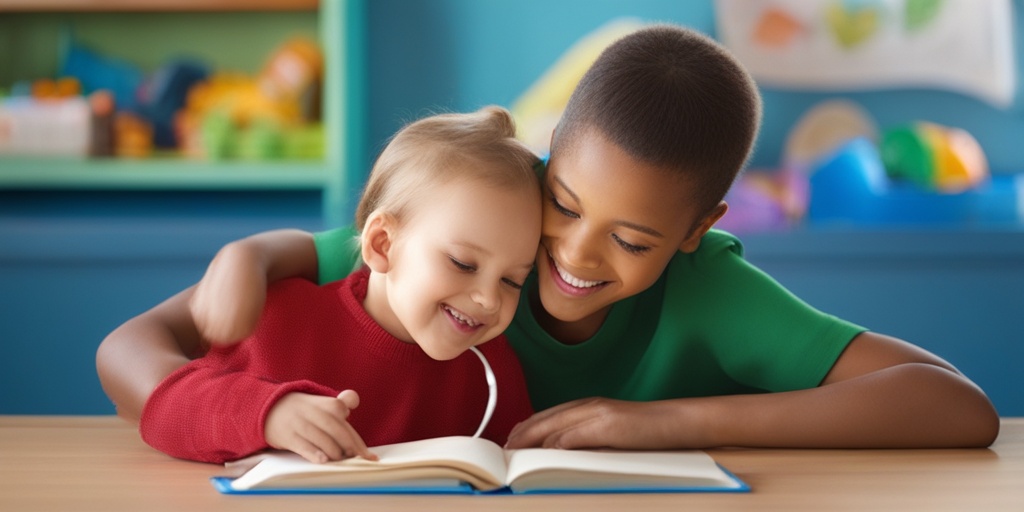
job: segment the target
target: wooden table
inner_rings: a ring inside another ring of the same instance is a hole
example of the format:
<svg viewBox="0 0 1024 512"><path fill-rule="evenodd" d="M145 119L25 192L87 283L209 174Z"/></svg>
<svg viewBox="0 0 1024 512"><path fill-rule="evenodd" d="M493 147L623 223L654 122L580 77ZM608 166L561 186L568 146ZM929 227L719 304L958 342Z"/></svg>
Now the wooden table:
<svg viewBox="0 0 1024 512"><path fill-rule="evenodd" d="M56 417L0 416L0 511L174 511L295 510L308 511L403 510L542 510L617 511L621 510L812 511L876 510L1024 511L1024 418L1004 419L1000 437L990 450L711 450L711 455L754 488L751 494L661 494L501 496L226 496L216 493L207 479L223 470L219 466L174 460L144 445L133 426L116 417Z"/></svg>

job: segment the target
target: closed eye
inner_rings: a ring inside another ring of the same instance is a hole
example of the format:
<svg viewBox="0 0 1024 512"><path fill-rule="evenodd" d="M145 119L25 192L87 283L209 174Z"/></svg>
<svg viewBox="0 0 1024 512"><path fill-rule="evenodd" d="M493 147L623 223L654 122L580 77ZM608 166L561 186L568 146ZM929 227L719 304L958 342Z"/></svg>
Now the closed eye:
<svg viewBox="0 0 1024 512"><path fill-rule="evenodd" d="M549 200L556 211L565 216L571 218L576 219L581 218L579 214L568 209L558 202L557 198L552 193Z"/></svg>
<svg viewBox="0 0 1024 512"><path fill-rule="evenodd" d="M453 257L448 256L449 259L454 266L460 271L469 273L474 272L477 270L475 266L464 263Z"/></svg>
<svg viewBox="0 0 1024 512"><path fill-rule="evenodd" d="M516 290L520 290L523 288L523 284L518 283L512 280L507 278L503 278L502 281L503 283Z"/></svg>
<svg viewBox="0 0 1024 512"><path fill-rule="evenodd" d="M612 237L618 245L628 252L632 254L640 254L648 251L652 248L648 246L642 246L629 243L624 240L617 235L613 233Z"/></svg>

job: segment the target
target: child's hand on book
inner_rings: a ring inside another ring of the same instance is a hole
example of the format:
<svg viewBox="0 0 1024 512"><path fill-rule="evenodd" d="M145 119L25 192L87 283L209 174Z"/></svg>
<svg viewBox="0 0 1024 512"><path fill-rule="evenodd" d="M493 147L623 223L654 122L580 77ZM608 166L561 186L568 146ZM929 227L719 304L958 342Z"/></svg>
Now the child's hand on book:
<svg viewBox="0 0 1024 512"><path fill-rule="evenodd" d="M315 463L324 463L329 461L358 456L371 460L377 460L377 456L370 452L363 440L347 420L350 411L358 407L359 397L355 391L345 390L336 398L300 393L288 393L271 408L266 420L264 436L267 443L273 448L290 450Z"/></svg>

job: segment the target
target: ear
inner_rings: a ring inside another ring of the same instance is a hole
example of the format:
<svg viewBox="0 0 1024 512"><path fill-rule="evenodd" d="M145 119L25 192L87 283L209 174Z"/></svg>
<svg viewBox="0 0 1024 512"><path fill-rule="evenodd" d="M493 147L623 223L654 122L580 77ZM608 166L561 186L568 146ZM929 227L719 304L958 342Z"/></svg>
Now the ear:
<svg viewBox="0 0 1024 512"><path fill-rule="evenodd" d="M397 223L394 217L388 214L380 212L374 212L368 218L365 224L360 237L362 259L373 272L386 273L389 268L390 257L389 253L393 242L393 238Z"/></svg>
<svg viewBox="0 0 1024 512"><path fill-rule="evenodd" d="M728 210L728 206L726 202L722 201L713 208L705 215L697 223L680 246L680 251L687 253L695 252L699 247L701 239Z"/></svg>

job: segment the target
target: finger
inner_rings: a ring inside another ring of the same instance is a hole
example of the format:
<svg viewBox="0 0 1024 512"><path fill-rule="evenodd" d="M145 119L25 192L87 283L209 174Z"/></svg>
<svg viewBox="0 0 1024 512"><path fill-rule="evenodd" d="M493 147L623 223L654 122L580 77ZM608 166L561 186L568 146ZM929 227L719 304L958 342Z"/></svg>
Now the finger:
<svg viewBox="0 0 1024 512"><path fill-rule="evenodd" d="M535 414L514 427L510 433L505 447L512 449L541 446L547 438L584 419L587 414L584 406L589 403L590 399L583 399L559 405Z"/></svg>
<svg viewBox="0 0 1024 512"><path fill-rule="evenodd" d="M330 460L327 454L326 454L315 445L307 440L297 435L293 440L289 449L311 462L320 464L328 462Z"/></svg>
<svg viewBox="0 0 1024 512"><path fill-rule="evenodd" d="M339 460L352 457L362 457L368 460L378 460L377 456L370 451L365 443L352 425L345 421L330 424L324 431L325 435L330 438L330 446L337 446L337 452L331 451L328 454L332 460Z"/></svg>
<svg viewBox="0 0 1024 512"><path fill-rule="evenodd" d="M592 417L577 423L571 424L560 430L552 433L542 440L541 445L544 448L568 449L597 448L608 447L603 437L605 433L599 426L600 420Z"/></svg>
<svg viewBox="0 0 1024 512"><path fill-rule="evenodd" d="M350 411L347 405L343 403L343 399L339 399L335 405L327 410L323 410L316 420L318 425L331 439L334 444L339 447L340 453L336 458L333 452L329 452L333 460L349 457L358 456L371 460L377 460L377 456L370 452L366 444L352 425L346 419ZM348 398L348 394L342 392L339 397L343 395Z"/></svg>
<svg viewBox="0 0 1024 512"><path fill-rule="evenodd" d="M347 389L341 392L336 398L346 405L348 410L350 410L346 412L346 418L351 409L356 409L359 405L360 399L358 394L355 390Z"/></svg>
<svg viewBox="0 0 1024 512"><path fill-rule="evenodd" d="M367 460L375 461L379 459L377 455L371 452L361 437L352 425L346 422L345 426L348 432L350 443L348 447L353 456L361 457Z"/></svg>
<svg viewBox="0 0 1024 512"><path fill-rule="evenodd" d="M576 406L577 401L573 401L557 405L539 412L535 413L530 417L520 422L514 426L510 433L510 438L524 431L534 429L536 424L543 422L548 418L555 415L565 410Z"/></svg>
<svg viewBox="0 0 1024 512"><path fill-rule="evenodd" d="M326 428L316 423L308 423L302 427L297 434L299 438L324 454L327 460L340 460L346 457L345 450L343 446L338 442L330 427Z"/></svg>

